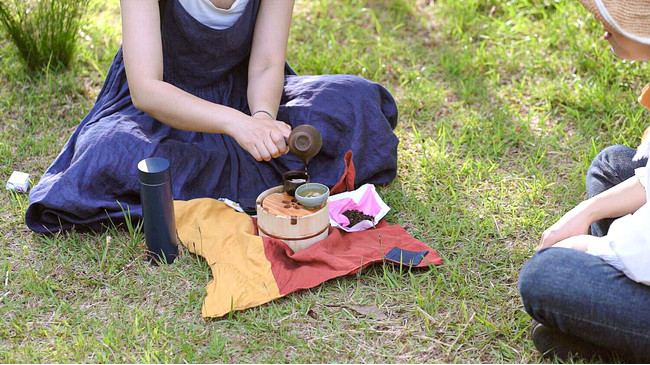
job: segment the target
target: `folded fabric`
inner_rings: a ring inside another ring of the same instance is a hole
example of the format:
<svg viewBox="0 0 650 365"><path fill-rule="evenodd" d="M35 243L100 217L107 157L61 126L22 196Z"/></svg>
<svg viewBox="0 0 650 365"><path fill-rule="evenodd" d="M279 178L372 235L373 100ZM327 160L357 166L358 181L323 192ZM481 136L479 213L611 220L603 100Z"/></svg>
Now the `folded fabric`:
<svg viewBox="0 0 650 365"><path fill-rule="evenodd" d="M418 265L429 251L412 252L412 251L404 250L398 247L395 247L386 254L385 257L386 259L397 263L410 265L411 266Z"/></svg>
<svg viewBox="0 0 650 365"><path fill-rule="evenodd" d="M416 253L422 260L417 264L413 263L414 268L442 264L442 260L434 249L412 237L400 225L390 225L383 221L378 224L376 229L348 233L330 227L329 237L305 249L295 253L281 240L257 236L253 220L246 214L236 212L222 202L210 197L186 201L175 201L174 205L178 235L182 245L192 252L205 258L211 269L213 278L206 286L207 294L203 302L202 313L203 317L219 317L235 310L242 310L263 304L301 289L312 288L330 279L354 273L370 264L383 261L387 253L396 248ZM408 266L410 260L404 260L404 254L397 260Z"/></svg>
<svg viewBox="0 0 650 365"><path fill-rule="evenodd" d="M348 191L354 190L356 173L355 167L353 161L353 152L349 149L344 156L344 162L345 164L344 171L339 180L330 190L330 194L335 194L343 192Z"/></svg>

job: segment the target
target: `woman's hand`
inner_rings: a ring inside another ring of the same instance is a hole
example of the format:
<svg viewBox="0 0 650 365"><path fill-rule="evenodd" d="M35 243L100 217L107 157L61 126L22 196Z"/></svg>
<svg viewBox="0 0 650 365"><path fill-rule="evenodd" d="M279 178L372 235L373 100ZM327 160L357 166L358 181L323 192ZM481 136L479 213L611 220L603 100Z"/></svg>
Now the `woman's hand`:
<svg viewBox="0 0 650 365"><path fill-rule="evenodd" d="M552 246L557 243L570 237L587 234L590 224L593 223L588 206L587 202L582 202L568 212L550 227L543 232L540 243L537 250Z"/></svg>
<svg viewBox="0 0 650 365"><path fill-rule="evenodd" d="M265 113L258 113L253 117L246 117L230 134L238 143L243 148L247 151L258 161L267 161L285 154L290 150L285 141L289 136L291 131L291 127L282 121L278 121L273 119Z"/></svg>
<svg viewBox="0 0 650 365"><path fill-rule="evenodd" d="M568 212L554 224L543 232L540 244L537 248L537 250L551 246L560 241L570 237L583 234L587 234L590 224L604 218L617 218L627 214L633 213L646 203L645 189L641 184L637 177L633 176L625 181L579 204Z"/></svg>
<svg viewBox="0 0 650 365"><path fill-rule="evenodd" d="M602 241L606 238L589 235L577 235L565 239L556 243L552 247L568 248L576 250L586 252L591 244L602 244L608 241Z"/></svg>

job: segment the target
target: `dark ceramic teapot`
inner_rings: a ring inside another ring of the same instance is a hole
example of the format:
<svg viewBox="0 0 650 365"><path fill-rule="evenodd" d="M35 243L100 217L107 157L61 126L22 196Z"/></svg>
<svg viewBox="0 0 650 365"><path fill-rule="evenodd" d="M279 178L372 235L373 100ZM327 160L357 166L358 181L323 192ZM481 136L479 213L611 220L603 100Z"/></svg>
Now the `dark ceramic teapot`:
<svg viewBox="0 0 650 365"><path fill-rule="evenodd" d="M293 129L287 141L287 143L292 153L300 158L307 164L308 160L319 152L322 146L322 137L319 131L314 126L306 124L303 124Z"/></svg>

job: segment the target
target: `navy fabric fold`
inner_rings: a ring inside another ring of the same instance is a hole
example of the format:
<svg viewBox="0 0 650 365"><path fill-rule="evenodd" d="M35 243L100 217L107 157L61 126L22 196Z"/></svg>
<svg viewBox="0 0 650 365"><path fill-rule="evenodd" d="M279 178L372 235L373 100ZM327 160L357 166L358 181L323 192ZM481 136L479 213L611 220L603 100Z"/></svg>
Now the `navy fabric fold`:
<svg viewBox="0 0 650 365"><path fill-rule="evenodd" d="M429 252L427 251L411 251L402 249L398 247L393 247L385 256L386 259L394 262L411 266L415 266L419 265L424 256Z"/></svg>
<svg viewBox="0 0 650 365"><path fill-rule="evenodd" d="M112 62L104 84L93 108L77 127L59 155L32 190L25 219L28 226L36 232L53 232L79 227L100 230L111 221L117 223L125 219L126 211L135 222L142 217L136 164L142 159L150 157L164 157L170 161L174 199L185 200L203 197L226 198L239 202L244 208L252 208L259 193L281 183L281 175L288 170L303 169L304 163L294 155L289 154L268 162L258 162L228 135L191 132L171 128L135 108L132 103L120 48ZM345 170L344 154L349 150L353 152L356 169L356 184L371 183L379 184L391 182L396 176L398 139L393 132L397 122L397 107L391 94L381 85L356 76L344 75L297 76L287 64L285 82L278 118L294 127L306 123L314 125L323 136L323 147L320 153L309 161L308 170L311 181L333 186ZM242 16L231 28L215 30L202 25L189 15L177 0L169 0L163 12L162 29L165 80L198 97L250 113L247 101L247 70L255 22L260 0L250 0Z"/></svg>

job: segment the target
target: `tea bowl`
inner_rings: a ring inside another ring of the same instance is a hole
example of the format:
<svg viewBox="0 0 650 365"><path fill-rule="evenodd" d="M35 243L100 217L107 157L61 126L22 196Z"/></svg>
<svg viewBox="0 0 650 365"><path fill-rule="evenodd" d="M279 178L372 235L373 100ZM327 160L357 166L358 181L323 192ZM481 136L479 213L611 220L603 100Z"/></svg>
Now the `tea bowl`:
<svg viewBox="0 0 650 365"><path fill-rule="evenodd" d="M312 209L320 207L326 202L330 194L329 188L325 185L318 183L307 183L298 187L295 191L295 197L299 203L305 207L305 208Z"/></svg>
<svg viewBox="0 0 650 365"><path fill-rule="evenodd" d="M302 185L309 182L309 177L307 173L303 171L295 170L291 170L283 173L283 186L285 191L289 196L293 196L297 188Z"/></svg>

